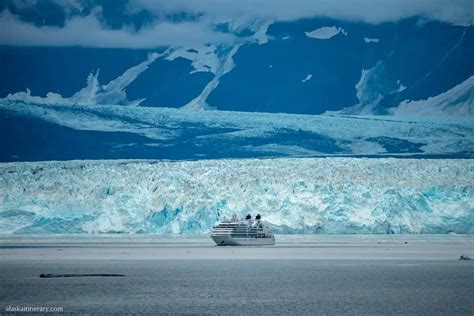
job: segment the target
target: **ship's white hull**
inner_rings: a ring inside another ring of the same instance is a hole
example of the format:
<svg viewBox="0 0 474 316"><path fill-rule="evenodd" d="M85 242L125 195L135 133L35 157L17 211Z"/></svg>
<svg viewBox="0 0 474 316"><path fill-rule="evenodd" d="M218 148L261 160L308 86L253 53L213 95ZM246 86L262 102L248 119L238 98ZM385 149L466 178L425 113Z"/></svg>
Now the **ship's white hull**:
<svg viewBox="0 0 474 316"><path fill-rule="evenodd" d="M211 237L217 246L250 246L271 245L275 245L275 238L248 238L244 237L240 238L233 237L229 235L211 235Z"/></svg>

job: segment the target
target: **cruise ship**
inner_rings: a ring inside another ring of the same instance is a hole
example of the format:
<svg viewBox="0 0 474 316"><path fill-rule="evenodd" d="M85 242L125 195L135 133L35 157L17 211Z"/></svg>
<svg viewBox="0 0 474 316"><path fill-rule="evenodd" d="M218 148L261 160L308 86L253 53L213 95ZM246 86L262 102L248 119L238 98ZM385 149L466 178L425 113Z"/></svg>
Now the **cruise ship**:
<svg viewBox="0 0 474 316"><path fill-rule="evenodd" d="M250 214L246 216L245 220L240 220L235 216L230 220L224 221L214 227L211 237L218 246L223 246L232 245L237 246L266 245L275 245L275 239L269 228L261 219L261 215L259 213L255 218L255 222L252 218Z"/></svg>

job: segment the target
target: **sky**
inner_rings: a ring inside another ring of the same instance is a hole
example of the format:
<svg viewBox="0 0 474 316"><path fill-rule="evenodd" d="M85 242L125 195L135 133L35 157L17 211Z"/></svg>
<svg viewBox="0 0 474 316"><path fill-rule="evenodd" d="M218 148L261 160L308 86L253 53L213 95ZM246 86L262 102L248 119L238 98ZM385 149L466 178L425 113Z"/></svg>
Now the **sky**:
<svg viewBox="0 0 474 316"><path fill-rule="evenodd" d="M242 40L239 31L250 20L263 22L291 21L315 17L328 17L342 20L366 22L375 24L394 21L413 16L419 16L429 20L437 20L456 25L472 25L474 18L474 0L389 0L385 1L371 0L354 1L350 0L329 1L295 0L172 0L43 0L0 0L0 45L21 46L74 46L107 48L149 49L161 47L174 46L194 47L206 44L233 43Z"/></svg>

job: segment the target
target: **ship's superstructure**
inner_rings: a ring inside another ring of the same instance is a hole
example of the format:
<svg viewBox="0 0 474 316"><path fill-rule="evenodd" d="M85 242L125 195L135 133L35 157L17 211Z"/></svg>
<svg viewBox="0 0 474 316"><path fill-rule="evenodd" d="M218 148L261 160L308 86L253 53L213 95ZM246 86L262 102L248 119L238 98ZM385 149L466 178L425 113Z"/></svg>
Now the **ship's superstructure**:
<svg viewBox="0 0 474 316"><path fill-rule="evenodd" d="M243 221L234 216L231 220L224 221L214 227L211 237L218 246L233 245L275 245L275 239L268 226L261 219L260 213L256 217L254 221L249 213Z"/></svg>

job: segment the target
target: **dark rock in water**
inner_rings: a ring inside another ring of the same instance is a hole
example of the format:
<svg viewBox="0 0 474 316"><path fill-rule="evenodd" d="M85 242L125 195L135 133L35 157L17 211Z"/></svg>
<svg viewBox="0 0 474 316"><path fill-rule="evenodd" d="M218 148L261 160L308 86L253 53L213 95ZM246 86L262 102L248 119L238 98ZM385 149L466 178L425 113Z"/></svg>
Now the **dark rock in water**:
<svg viewBox="0 0 474 316"><path fill-rule="evenodd" d="M405 240L404 244L408 244L407 240L406 242Z"/></svg>
<svg viewBox="0 0 474 316"><path fill-rule="evenodd" d="M459 259L460 260L471 260L471 258L470 257L465 255L461 255Z"/></svg>
<svg viewBox="0 0 474 316"><path fill-rule="evenodd" d="M68 277L123 277L126 275L118 274L42 274L38 277L43 278L49 278Z"/></svg>

